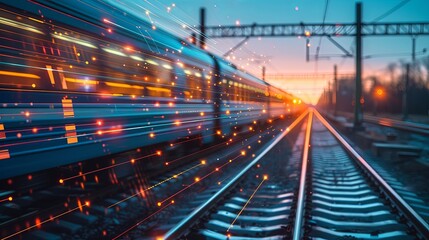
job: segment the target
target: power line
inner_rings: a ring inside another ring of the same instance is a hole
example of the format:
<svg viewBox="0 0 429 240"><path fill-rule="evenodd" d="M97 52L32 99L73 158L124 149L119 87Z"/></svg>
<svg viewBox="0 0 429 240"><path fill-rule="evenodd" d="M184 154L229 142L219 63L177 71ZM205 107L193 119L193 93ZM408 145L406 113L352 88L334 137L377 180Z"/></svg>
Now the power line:
<svg viewBox="0 0 429 240"><path fill-rule="evenodd" d="M326 19L327 12L329 0L326 0L325 5L324 13L323 18L322 24L324 24ZM322 38L319 38L319 42L317 47L316 50L316 61L317 61L319 54L321 44L322 40Z"/></svg>
<svg viewBox="0 0 429 240"><path fill-rule="evenodd" d="M372 22L377 22L391 14L399 9L409 2L411 0L404 0L398 4L383 14L373 20Z"/></svg>

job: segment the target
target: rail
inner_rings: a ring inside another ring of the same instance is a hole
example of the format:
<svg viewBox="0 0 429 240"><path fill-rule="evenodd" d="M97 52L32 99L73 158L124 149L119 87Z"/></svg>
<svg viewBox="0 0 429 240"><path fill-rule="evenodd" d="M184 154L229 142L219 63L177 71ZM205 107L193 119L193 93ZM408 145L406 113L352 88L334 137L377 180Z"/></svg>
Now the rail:
<svg viewBox="0 0 429 240"><path fill-rule="evenodd" d="M306 188L306 179L307 171L308 157L310 145L310 140L312 124L313 112L312 108L310 110L308 120L306 128L306 132L302 157L302 165L299 185L299 189L297 201L297 207L295 220L293 234L293 240L297 240L301 239L301 232L303 221L302 222L304 211L305 190Z"/></svg>
<svg viewBox="0 0 429 240"><path fill-rule="evenodd" d="M219 200L234 187L245 174L268 152L282 139L305 117L308 112L309 111L305 111L279 136L275 139L249 164L243 169L230 181L220 190L215 194L208 200L197 208L184 219L167 232L161 239L165 239L165 240L178 238L184 234L199 218L206 214L207 210L211 208Z"/></svg>
<svg viewBox="0 0 429 240"><path fill-rule="evenodd" d="M379 174L367 163L363 157L359 155L347 141L337 132L317 110L313 110L316 116L322 123L335 137L344 147L351 157L356 160L363 169L368 175L370 177L377 183L380 188L390 199L405 215L411 221L413 225L416 229L419 234L425 239L429 239L429 226L426 222L397 192L393 190Z"/></svg>

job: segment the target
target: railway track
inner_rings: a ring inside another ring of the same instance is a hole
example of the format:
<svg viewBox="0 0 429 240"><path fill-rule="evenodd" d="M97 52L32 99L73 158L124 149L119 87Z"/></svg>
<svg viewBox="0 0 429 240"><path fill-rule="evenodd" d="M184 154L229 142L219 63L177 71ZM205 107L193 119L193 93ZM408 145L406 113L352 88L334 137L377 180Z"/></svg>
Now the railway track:
<svg viewBox="0 0 429 240"><path fill-rule="evenodd" d="M85 199L91 199L89 206L85 206L63 215L64 205L56 206L48 205L50 210L44 210L43 206L29 200L29 208L34 210L27 218L16 222L26 221L27 228L10 228L0 239L114 239L126 237L130 229L138 228L139 235L165 233L169 225L176 223L174 219L179 219L186 216L193 206L190 202L195 196L200 197L200 191L215 192L224 185L195 184L197 175L201 177L211 172L216 168L220 168L224 177L220 180L216 177L217 181L227 182L238 170L246 165L245 159L251 158L250 153L258 149L280 132L280 128L274 125L269 125L250 134L245 133L234 135L233 141L223 142L211 147L213 149L204 149L197 153L169 160L171 165L180 165L169 170L159 171L155 174L137 177L130 176L120 180L121 184L109 185L87 183L84 192L79 185L66 187L60 186L38 192L54 194L56 190L61 192L60 198L64 196L72 196L82 199L82 204ZM189 211L169 203L188 201L186 205ZM171 213L170 209L179 209L173 220L169 217ZM153 214L167 205L171 205L159 214ZM39 218L40 224L32 224L34 218ZM7 202L0 205L0 213L3 209L5 204L11 205ZM221 169L223 164L229 165L227 169ZM42 215L43 211L52 213L46 216ZM249 153L248 157L244 157L243 150ZM57 218L54 212L58 212L62 216ZM211 182L209 177L203 182ZM200 203L205 199L200 199L196 204ZM181 160L188 164L180 164ZM34 192L34 196L41 195ZM73 209L72 205L67 209ZM224 145L228 145L226 150Z"/></svg>
<svg viewBox="0 0 429 240"><path fill-rule="evenodd" d="M174 239L178 238L197 239L427 239L429 235L429 226L327 122L317 111L310 111L309 116L299 131L297 139L289 156L285 151L285 140L280 137L252 162L224 187L200 205L186 218L173 227L159 239Z"/></svg>
<svg viewBox="0 0 429 240"><path fill-rule="evenodd" d="M316 110L310 110L299 117L287 128L267 128L258 135L241 140L241 144L229 146L229 150L206 157L197 168L187 165L148 181L147 186L156 186L146 197L136 196L136 191L122 190L94 202L82 213L76 212L57 221L44 224L42 228L23 236L27 239L176 239L180 238L187 239L429 239L429 226L395 191L399 186L389 186L395 179L384 180L377 173L323 118ZM251 158L241 158L243 147L253 153ZM257 149L261 141L266 142L263 148ZM168 179L164 184L156 185Z"/></svg>

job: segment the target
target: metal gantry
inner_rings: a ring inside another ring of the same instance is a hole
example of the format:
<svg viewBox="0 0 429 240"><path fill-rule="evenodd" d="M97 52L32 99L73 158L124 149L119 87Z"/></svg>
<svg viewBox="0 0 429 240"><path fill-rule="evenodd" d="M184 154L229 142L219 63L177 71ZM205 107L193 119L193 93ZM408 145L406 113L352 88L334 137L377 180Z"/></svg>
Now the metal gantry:
<svg viewBox="0 0 429 240"><path fill-rule="evenodd" d="M429 35L429 22L410 22L380 23L372 22L366 23L362 22L362 3L356 3L356 23L294 23L278 24L257 24L232 26L203 26L206 12L202 11L200 18L201 18L200 34L203 42L207 38L232 38L269 37L307 37L307 45L307 61L309 61L309 37L313 36L320 37L325 36L329 38L347 36L355 38L356 49L355 58L356 70L355 74L356 78L355 96L354 103L354 129L358 130L361 129L363 119L362 108L362 59L362 38L366 36L411 36L415 39L415 37L421 35ZM413 39L413 51L415 51L415 41ZM346 51L347 57L352 55Z"/></svg>
<svg viewBox="0 0 429 240"><path fill-rule="evenodd" d="M296 24L257 24L234 26L205 26L205 34L207 38L227 38L260 37L299 37L297 36L307 37L309 33L312 36L327 36L331 37L350 36L356 36L357 30L356 23L300 23ZM401 23L362 23L362 28L361 30L362 36L396 36L400 35L407 36L429 35L429 22L418 22L408 23L405 22Z"/></svg>

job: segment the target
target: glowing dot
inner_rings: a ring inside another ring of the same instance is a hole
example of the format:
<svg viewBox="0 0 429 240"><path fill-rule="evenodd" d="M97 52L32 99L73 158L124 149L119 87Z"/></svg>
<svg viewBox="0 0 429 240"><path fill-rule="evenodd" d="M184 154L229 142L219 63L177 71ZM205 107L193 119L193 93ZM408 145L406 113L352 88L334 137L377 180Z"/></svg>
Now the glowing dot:
<svg viewBox="0 0 429 240"><path fill-rule="evenodd" d="M244 156L246 155L246 151L241 151L241 155Z"/></svg>
<svg viewBox="0 0 429 240"><path fill-rule="evenodd" d="M156 30L156 26L153 25L152 28L154 30Z"/></svg>
<svg viewBox="0 0 429 240"><path fill-rule="evenodd" d="M204 165L206 164L206 160L201 160L201 164Z"/></svg>
<svg viewBox="0 0 429 240"><path fill-rule="evenodd" d="M98 126L101 126L102 125L102 121L98 120L97 123Z"/></svg>
<svg viewBox="0 0 429 240"><path fill-rule="evenodd" d="M173 123L177 126L178 126L182 123L181 122L177 120Z"/></svg>
<svg viewBox="0 0 429 240"><path fill-rule="evenodd" d="M169 162L165 162L165 165L168 166L169 164Z"/></svg>
<svg viewBox="0 0 429 240"><path fill-rule="evenodd" d="M112 29L111 30L110 28L106 30L110 33L112 33Z"/></svg>
<svg viewBox="0 0 429 240"><path fill-rule="evenodd" d="M38 129L37 128L33 128L32 131L33 133L37 133L38 131Z"/></svg>
<svg viewBox="0 0 429 240"><path fill-rule="evenodd" d="M199 176L198 178L197 176L195 179L195 182L199 182L200 180Z"/></svg>
<svg viewBox="0 0 429 240"><path fill-rule="evenodd" d="M92 60L95 61L96 59L96 57L92 57Z"/></svg>
<svg viewBox="0 0 429 240"><path fill-rule="evenodd" d="M14 200L13 199L13 197L11 196L7 199L10 201Z"/></svg>
<svg viewBox="0 0 429 240"><path fill-rule="evenodd" d="M176 202L173 200L171 200L171 203L174 204Z"/></svg>
<svg viewBox="0 0 429 240"><path fill-rule="evenodd" d="M204 112L200 112L200 116L204 116Z"/></svg>
<svg viewBox="0 0 429 240"><path fill-rule="evenodd" d="M98 135L102 135L104 133L100 130L98 130L97 133Z"/></svg>
<svg viewBox="0 0 429 240"><path fill-rule="evenodd" d="M150 138L154 138L155 136L155 134L153 133L151 133L149 134Z"/></svg>
<svg viewBox="0 0 429 240"><path fill-rule="evenodd" d="M228 111L227 109L226 114L229 115L230 113L229 109Z"/></svg>
<svg viewBox="0 0 429 240"><path fill-rule="evenodd" d="M59 179L59 183L61 184L65 182L64 181L63 179Z"/></svg>
<svg viewBox="0 0 429 240"><path fill-rule="evenodd" d="M157 202L157 206L159 207L163 204L161 202Z"/></svg>
<svg viewBox="0 0 429 240"><path fill-rule="evenodd" d="M240 25L240 21L238 20L236 20L235 23L238 27Z"/></svg>
<svg viewBox="0 0 429 240"><path fill-rule="evenodd" d="M168 104L170 107L174 105L172 104L174 103L170 102Z"/></svg>
<svg viewBox="0 0 429 240"><path fill-rule="evenodd" d="M221 185L221 182L218 182L218 185Z"/></svg>
<svg viewBox="0 0 429 240"><path fill-rule="evenodd" d="M156 153L159 157L160 156L162 155L162 151L156 151Z"/></svg>
<svg viewBox="0 0 429 240"><path fill-rule="evenodd" d="M253 129L253 127L249 127L249 130L252 131Z"/></svg>
<svg viewBox="0 0 429 240"><path fill-rule="evenodd" d="M217 135L221 135L221 132L222 131L218 130L216 131Z"/></svg>
<svg viewBox="0 0 429 240"><path fill-rule="evenodd" d="M131 163L134 164L135 163L135 159L131 159Z"/></svg>
<svg viewBox="0 0 429 240"><path fill-rule="evenodd" d="M134 100L136 97L135 95L131 95L131 96Z"/></svg>
<svg viewBox="0 0 429 240"><path fill-rule="evenodd" d="M261 111L264 113L266 113L266 110L264 109Z"/></svg>
<svg viewBox="0 0 429 240"><path fill-rule="evenodd" d="M35 88L36 86L37 85L33 83L31 86L33 87L31 88Z"/></svg>
<svg viewBox="0 0 429 240"><path fill-rule="evenodd" d="M263 180L267 180L268 179L268 175L263 175Z"/></svg>
<svg viewBox="0 0 429 240"><path fill-rule="evenodd" d="M219 168L215 168L215 171L219 171Z"/></svg>
<svg viewBox="0 0 429 240"><path fill-rule="evenodd" d="M299 9L298 5L297 7L296 5L295 10L298 11Z"/></svg>
<svg viewBox="0 0 429 240"><path fill-rule="evenodd" d="M26 117L29 117L30 116L30 112L26 111L25 114Z"/></svg>
<svg viewBox="0 0 429 240"><path fill-rule="evenodd" d="M85 201L85 205L89 207L90 206L90 202L89 201Z"/></svg>

